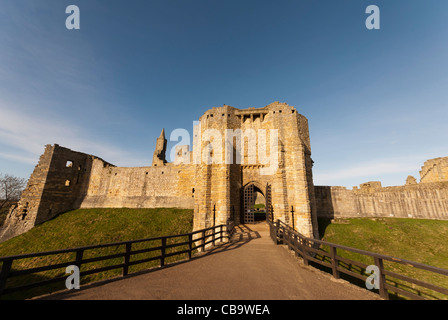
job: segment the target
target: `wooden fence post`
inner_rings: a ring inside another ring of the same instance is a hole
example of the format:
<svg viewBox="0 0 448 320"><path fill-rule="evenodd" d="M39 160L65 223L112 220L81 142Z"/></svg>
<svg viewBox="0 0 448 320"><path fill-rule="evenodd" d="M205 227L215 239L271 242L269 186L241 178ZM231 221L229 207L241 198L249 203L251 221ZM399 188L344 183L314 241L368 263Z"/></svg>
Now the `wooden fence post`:
<svg viewBox="0 0 448 320"><path fill-rule="evenodd" d="M337 269L338 265L337 254L337 248L333 246L330 247L330 252L332 265L332 269L333 277L337 279L341 278L340 277L339 271Z"/></svg>
<svg viewBox="0 0 448 320"><path fill-rule="evenodd" d="M2 267L0 274L0 297L1 297L4 291L9 274L11 270L11 265L12 267L13 260L7 260L3 262Z"/></svg>
<svg viewBox="0 0 448 320"><path fill-rule="evenodd" d="M189 244L188 258L191 259L192 257L192 251L193 239L193 235L190 233L188 236L189 241L188 246Z"/></svg>
<svg viewBox="0 0 448 320"><path fill-rule="evenodd" d="M280 220L277 220L277 222L275 224L276 243L279 244L283 244L283 240L280 236Z"/></svg>
<svg viewBox="0 0 448 320"><path fill-rule="evenodd" d="M76 253L76 261L75 263L77 267L78 267L80 271L81 270L81 266L83 257L84 250L82 248L81 250L77 250Z"/></svg>
<svg viewBox="0 0 448 320"><path fill-rule="evenodd" d="M374 259L376 267L377 266L379 270L378 280L379 278L379 292L380 296L384 299L389 299L389 295L387 290L385 286L386 282L384 271L383 259L375 257Z"/></svg>
<svg viewBox="0 0 448 320"><path fill-rule="evenodd" d="M162 242L161 247L161 253L160 262L162 268L165 264L165 260L166 246L166 238L162 238L161 241Z"/></svg>
<svg viewBox="0 0 448 320"><path fill-rule="evenodd" d="M130 260L131 249L132 243L126 243L126 250L124 258L124 263L122 275L124 276L128 275L129 264Z"/></svg>
<svg viewBox="0 0 448 320"><path fill-rule="evenodd" d="M202 252L206 251L205 250L205 246L206 236L205 238L206 232L204 231L206 230L202 231L202 243L201 248L202 246Z"/></svg>
<svg viewBox="0 0 448 320"><path fill-rule="evenodd" d="M308 253L307 249L308 247L308 241L303 239L302 240L302 248L303 256L302 256L304 264L307 266L309 266L309 261L307 257Z"/></svg>
<svg viewBox="0 0 448 320"><path fill-rule="evenodd" d="M290 250L293 250L293 244L294 234L290 231L289 230L288 237L288 245Z"/></svg>

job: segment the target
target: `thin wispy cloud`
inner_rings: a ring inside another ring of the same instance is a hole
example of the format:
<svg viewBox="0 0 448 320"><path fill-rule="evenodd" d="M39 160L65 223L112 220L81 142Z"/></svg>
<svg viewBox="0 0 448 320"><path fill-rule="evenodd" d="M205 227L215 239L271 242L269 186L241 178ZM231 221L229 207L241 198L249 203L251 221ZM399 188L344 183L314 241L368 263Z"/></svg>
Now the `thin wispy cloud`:
<svg viewBox="0 0 448 320"><path fill-rule="evenodd" d="M413 156L405 158L383 159L379 159L374 162L371 161L336 169L329 172L314 172L315 185L334 185L349 180L358 180L357 185L370 180L381 180L389 175L403 174L403 184L408 174L409 176L411 174L417 177L417 175L423 164L421 155L419 156Z"/></svg>
<svg viewBox="0 0 448 320"><path fill-rule="evenodd" d="M36 163L36 157L30 156L22 156L18 155L15 153L10 153L0 152L0 158L7 159L22 163L26 164L35 165Z"/></svg>
<svg viewBox="0 0 448 320"><path fill-rule="evenodd" d="M129 151L123 149L110 144L106 141L96 140L94 135L89 135L83 128L71 123L64 119L58 118L45 118L35 114L30 114L18 111L17 109L0 101L0 144L20 151L22 155L18 155L14 153L0 152L0 157L17 161L28 164L35 160L37 155L42 154L45 144L58 144L76 151L92 154L103 158L107 161L113 162L114 161L122 165L131 165L130 161L135 165L139 165L145 163L148 159L139 159L139 157L129 155Z"/></svg>

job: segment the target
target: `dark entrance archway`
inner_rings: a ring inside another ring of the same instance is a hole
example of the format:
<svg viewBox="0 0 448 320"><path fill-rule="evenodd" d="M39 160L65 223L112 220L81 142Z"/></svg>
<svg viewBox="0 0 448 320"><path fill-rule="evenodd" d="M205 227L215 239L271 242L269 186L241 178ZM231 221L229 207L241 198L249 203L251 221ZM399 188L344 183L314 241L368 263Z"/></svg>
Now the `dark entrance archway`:
<svg viewBox="0 0 448 320"><path fill-rule="evenodd" d="M241 221L246 224L249 223L254 223L266 220L270 218L272 209L270 187L269 183L263 191L256 183L249 183L243 188L242 192L243 204Z"/></svg>

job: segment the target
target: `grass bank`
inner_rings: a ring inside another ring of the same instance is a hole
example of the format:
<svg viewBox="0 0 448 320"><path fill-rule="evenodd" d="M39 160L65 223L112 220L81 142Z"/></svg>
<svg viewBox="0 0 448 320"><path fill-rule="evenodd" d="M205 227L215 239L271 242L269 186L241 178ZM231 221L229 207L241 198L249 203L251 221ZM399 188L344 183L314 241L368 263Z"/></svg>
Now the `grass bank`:
<svg viewBox="0 0 448 320"><path fill-rule="evenodd" d="M363 218L355 219L338 219L331 222L324 219L319 220L319 230L322 240L342 245L413 261L441 268L448 269L448 221L417 219L389 218L377 218L373 219ZM389 270L401 273L417 279L448 288L448 277L424 271L407 266L385 261L385 267ZM420 287L408 285L396 279L388 279L389 284L402 288L406 288L418 295L428 298L439 298L446 299L447 297ZM337 255L369 264L374 264L370 259L361 255L345 251L338 251ZM355 272L364 272L361 270L351 270ZM391 298L401 298L399 295Z"/></svg>
<svg viewBox="0 0 448 320"><path fill-rule="evenodd" d="M168 208L152 209L134 209L120 208L118 209L81 209L65 213L36 227L24 234L0 244L0 256L5 256L47 251L107 243L126 241L170 235L188 233L192 231L193 215L193 210ZM13 264L13 270L60 263L66 261L72 261L74 257L62 254L62 255L20 260ZM65 275L65 270L54 270L13 278L8 283L8 288L57 276ZM21 294L10 295L5 298L13 298L22 299L63 289L65 284L58 284L40 288ZM121 275L121 269L115 269L103 273L95 274L81 278L81 284L97 281ZM111 247L97 250L91 255L83 258L92 258L96 255L114 254L119 252L123 252L123 248ZM96 262L89 267L94 268L121 263L122 258L113 260ZM135 267L131 272L156 266L157 261ZM157 255L156 251L149 254Z"/></svg>

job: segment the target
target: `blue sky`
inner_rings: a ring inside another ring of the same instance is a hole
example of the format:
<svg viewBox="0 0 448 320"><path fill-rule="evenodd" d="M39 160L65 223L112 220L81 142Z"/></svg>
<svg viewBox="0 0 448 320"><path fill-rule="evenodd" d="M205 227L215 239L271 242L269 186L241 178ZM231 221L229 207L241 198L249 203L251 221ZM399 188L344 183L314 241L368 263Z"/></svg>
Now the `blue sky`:
<svg viewBox="0 0 448 320"><path fill-rule="evenodd" d="M448 155L448 18L448 2L441 0L322 0L318 1L304 0L187 0L132 0L2 0L0 4L0 172L28 178L47 144L58 144L79 151L96 155L118 166L150 166L156 139L163 127L168 134L177 127L192 130L192 123L211 107L226 104L239 108L262 107L274 101L287 102L309 119L315 185L339 185L351 187L366 181L381 180L384 185L402 185L409 174L419 178L419 170L425 160ZM367 30L365 8L373 3L381 9L381 30ZM81 30L67 30L65 8L77 4L81 13Z"/></svg>

